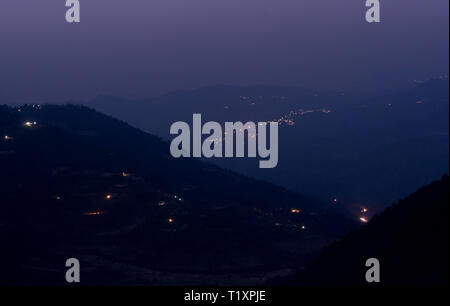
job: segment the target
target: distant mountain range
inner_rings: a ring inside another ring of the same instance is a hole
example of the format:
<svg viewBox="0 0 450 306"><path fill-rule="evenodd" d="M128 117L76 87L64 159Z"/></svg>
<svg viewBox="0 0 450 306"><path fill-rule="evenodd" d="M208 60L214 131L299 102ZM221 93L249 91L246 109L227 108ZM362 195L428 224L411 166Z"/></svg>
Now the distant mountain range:
<svg viewBox="0 0 450 306"><path fill-rule="evenodd" d="M202 113L203 120L226 121L260 121L275 120L280 122L280 153L278 167L269 171L257 169L253 160L210 160L221 166L254 177L263 179L303 194L309 194L327 201L336 197L340 199L340 203L357 214L361 206L370 207L372 212L380 211L399 198L405 196L430 181L448 172L449 102L448 77L444 76L422 82L418 82L408 90L390 94L373 94L357 95L345 92L322 92L294 87L260 86L234 86L218 85L191 91L178 91L151 100L131 101L105 96L86 102L80 102L124 120L144 130L169 139L169 128L172 123L179 120L190 122L194 112Z"/></svg>
<svg viewBox="0 0 450 306"><path fill-rule="evenodd" d="M4 248L0 255L0 284L65 285L65 259L72 257L78 258L83 266L83 285L256 285L267 284L353 286L364 285L365 259L373 257L380 259L383 285L448 285L448 176L422 189L371 219L371 212L361 211L359 215L371 221L358 230L345 234L357 227L352 216L347 215L340 198L322 201L194 159L175 159L170 156L168 142L133 127L124 122L82 106L29 105L18 107L0 106L0 242ZM412 103L418 96L412 92L392 98L372 98L373 110L367 113L385 114L385 127L392 130L405 108L431 106L409 114L401 123L409 128L417 124L410 140L386 147L383 139L374 139L382 149L376 154L378 159L391 149L385 160L393 165L401 159L406 166L416 169L407 150L413 148L418 155L417 139L422 139L423 151L430 158L437 155L429 144L433 134L436 138L436 146L445 152L445 143L438 132L446 133L442 111L448 104L442 90L432 90L433 100L426 96L429 86L444 86L440 80L414 88L422 98ZM370 135L372 122L367 114L354 121L367 123L360 128L361 136ZM372 169L369 162L360 165L368 178ZM294 128L308 121L307 115L295 121ZM401 182L411 179L398 173L395 179ZM327 112L320 112L312 121L329 116ZM425 122L420 112L437 120ZM368 109L357 103L346 108ZM324 154L313 141L317 154ZM429 159L425 159L423 167L430 167ZM397 114L386 113L392 106ZM400 159L392 159L401 151ZM296 170L297 163L289 165ZM354 184L355 189L365 185Z"/></svg>
<svg viewBox="0 0 450 306"><path fill-rule="evenodd" d="M343 235L355 225L340 207L306 197L268 183L249 178L204 162L192 159L175 159L170 156L168 143L118 120L82 106L31 105L13 108L5 106L0 107L0 242L3 247L0 256L1 284L64 284L65 259L72 257L79 258L84 268L84 284L258 284L285 271L303 266L315 256L323 246Z"/></svg>

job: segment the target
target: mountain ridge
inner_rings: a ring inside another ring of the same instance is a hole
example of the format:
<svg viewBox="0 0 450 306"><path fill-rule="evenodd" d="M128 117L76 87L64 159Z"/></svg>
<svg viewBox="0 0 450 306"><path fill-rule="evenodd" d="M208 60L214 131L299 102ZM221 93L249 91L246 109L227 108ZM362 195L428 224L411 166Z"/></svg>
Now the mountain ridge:
<svg viewBox="0 0 450 306"><path fill-rule="evenodd" d="M62 280L54 272L65 268L57 265L66 258L79 256L95 273L84 277L88 283L107 284L111 281L97 272L105 269L111 273L125 274L131 283L172 284L170 279L163 277L155 278L153 273L186 273L191 276L193 284L215 284L225 281L225 275L234 275L237 284L244 284L246 272L263 274L307 263L321 247L356 225L335 208L268 183L246 177L197 160L174 159L170 156L168 143L118 120L81 106L32 105L15 108L0 107L0 134L9 137L0 139L0 191L4 196L0 206L0 241L9 249L2 256L4 276L22 284L27 275L48 284L59 284ZM121 269L119 265L130 265L148 272L133 276L128 269ZM303 246L295 250L294 245Z"/></svg>
<svg viewBox="0 0 450 306"><path fill-rule="evenodd" d="M365 225L361 229L355 230L338 241L326 247L320 255L304 270L284 279L281 283L292 285L329 286L384 286L448 286L449 278L448 253L449 213L449 177L446 173L441 179L423 187L405 198L398 201L381 213L376 215ZM365 281L366 261L370 258L376 258L380 264L380 283L369 283Z"/></svg>

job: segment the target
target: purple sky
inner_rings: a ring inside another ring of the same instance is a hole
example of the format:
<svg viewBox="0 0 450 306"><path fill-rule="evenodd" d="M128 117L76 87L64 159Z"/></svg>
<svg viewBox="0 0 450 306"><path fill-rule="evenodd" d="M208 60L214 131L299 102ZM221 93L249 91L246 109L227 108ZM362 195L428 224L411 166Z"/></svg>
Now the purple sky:
<svg viewBox="0 0 450 306"><path fill-rule="evenodd" d="M381 0L382 24L367 24L364 19L365 0L96 0L81 0L81 24L69 24L65 22L65 0L0 0L0 103L43 102L70 99L88 99L100 94L117 95L130 98L148 97L177 89L186 89L215 84L257 84L294 85L325 89L368 90L393 88L414 79L428 78L448 71L449 31L448 0Z"/></svg>

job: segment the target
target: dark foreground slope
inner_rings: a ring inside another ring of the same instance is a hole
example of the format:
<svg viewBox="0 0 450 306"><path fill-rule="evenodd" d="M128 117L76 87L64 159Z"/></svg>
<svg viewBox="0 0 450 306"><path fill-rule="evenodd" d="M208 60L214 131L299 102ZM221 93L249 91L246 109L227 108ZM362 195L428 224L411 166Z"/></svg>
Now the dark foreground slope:
<svg viewBox="0 0 450 306"><path fill-rule="evenodd" d="M366 268L365 263L368 258L377 258L380 263L380 272L381 282L375 285L388 286L439 286L448 285L449 277L449 178L446 174L441 180L420 189L416 192L402 200L371 220L368 224L361 229L353 232L339 242L327 247L323 253L307 269L284 281L283 284L296 285L364 286L368 284L365 279Z"/></svg>
<svg viewBox="0 0 450 306"><path fill-rule="evenodd" d="M82 266L84 284L256 284L287 269L302 267L326 244L347 231L350 222L322 204L270 184L251 179L196 160L176 160L170 156L168 143L134 128L125 123L83 107L71 106L26 106L18 108L0 107L0 242L2 246L0 282L8 284L64 284L65 260L71 257L79 258Z"/></svg>

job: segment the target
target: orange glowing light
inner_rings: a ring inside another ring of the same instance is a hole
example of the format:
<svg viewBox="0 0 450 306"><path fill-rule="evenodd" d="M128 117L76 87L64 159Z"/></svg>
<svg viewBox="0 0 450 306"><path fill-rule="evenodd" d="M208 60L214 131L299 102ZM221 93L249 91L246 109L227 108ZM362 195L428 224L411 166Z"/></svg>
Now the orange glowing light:
<svg viewBox="0 0 450 306"><path fill-rule="evenodd" d="M82 214L88 216L98 215L102 215L105 213L102 211L98 211L94 212L89 212Z"/></svg>
<svg viewBox="0 0 450 306"><path fill-rule="evenodd" d="M107 198L108 200L112 198L112 195L109 194L105 196L106 200Z"/></svg>
<svg viewBox="0 0 450 306"><path fill-rule="evenodd" d="M368 221L366 218L362 217L360 219L361 222L365 223L369 222Z"/></svg>
<svg viewBox="0 0 450 306"><path fill-rule="evenodd" d="M169 223L173 223L174 221L174 219L170 218L168 220Z"/></svg>
<svg viewBox="0 0 450 306"><path fill-rule="evenodd" d="M300 213L300 210L295 208L292 208L291 211L291 213Z"/></svg>

